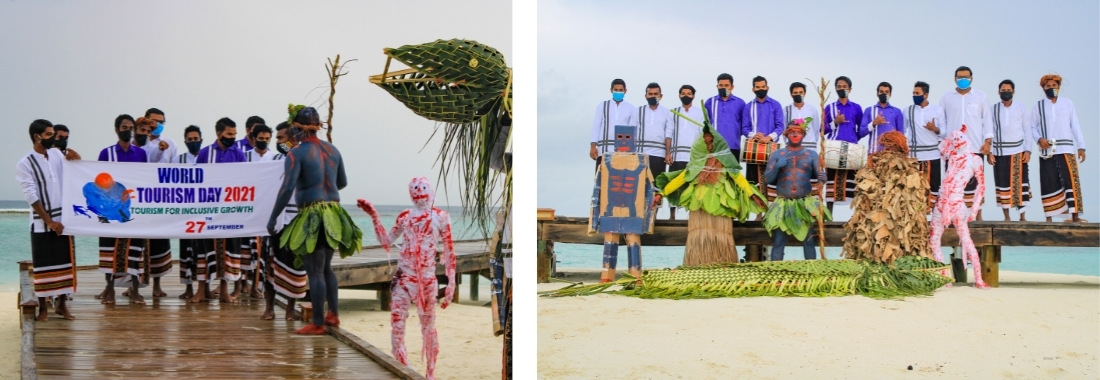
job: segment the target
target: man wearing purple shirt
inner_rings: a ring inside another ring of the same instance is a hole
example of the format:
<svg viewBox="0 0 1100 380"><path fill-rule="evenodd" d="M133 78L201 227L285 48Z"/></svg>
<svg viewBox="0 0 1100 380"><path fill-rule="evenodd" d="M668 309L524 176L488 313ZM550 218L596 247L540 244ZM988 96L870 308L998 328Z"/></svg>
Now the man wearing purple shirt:
<svg viewBox="0 0 1100 380"><path fill-rule="evenodd" d="M860 105L847 99L851 89L851 80L845 76L839 76L833 81L839 100L825 107L825 120L824 124L826 139L845 141L851 143L857 143L859 139L859 123L862 119L863 113ZM855 170L839 170L827 168L826 199L828 210L832 212L834 203L847 204L854 195L855 189Z"/></svg>
<svg viewBox="0 0 1100 380"><path fill-rule="evenodd" d="M727 73L721 73L717 79L718 95L707 99L704 103L704 107L710 122L728 143L734 156L740 158L740 141L742 125L742 112L746 102L732 94L733 88L733 77Z"/></svg>
<svg viewBox="0 0 1100 380"><path fill-rule="evenodd" d="M236 297L230 294L227 288L228 281L236 281L240 279L240 238L226 238L224 239L202 239L192 240L193 244L192 250L195 254L196 280L199 284L198 288L193 297L188 300L192 303L205 302L211 295L209 289L209 282L216 274L220 281L218 297L221 302L237 302ZM218 120L215 126L217 138L214 143L201 149L197 156L197 164L246 162L245 154L236 146L236 125L234 121L225 117ZM210 257L217 257L212 262Z"/></svg>
<svg viewBox="0 0 1100 380"><path fill-rule="evenodd" d="M254 149L253 142L250 137L254 126L261 124L266 124L264 119L262 117L253 115L246 120L246 131L245 138L236 141L236 147L243 152L246 152Z"/></svg>
<svg viewBox="0 0 1100 380"><path fill-rule="evenodd" d="M137 274L144 272L144 252L147 240L143 239L118 238L114 237L100 237L99 271L105 274L106 286L103 292L94 298L102 299L101 304L115 304L114 284L117 277L119 285L124 285L128 280L130 288L130 304L144 304L144 300L137 291L141 281ZM98 157L98 161L119 162L134 162L143 163L147 162L147 154L143 149L131 144L136 122L132 116L124 114L116 118L114 124L114 130L118 138L118 142L103 149Z"/></svg>
<svg viewBox="0 0 1100 380"><path fill-rule="evenodd" d="M755 76L752 83L755 97L746 104L742 111L741 135L750 140L766 142L774 142L778 140L784 129L784 122L785 118L781 104L777 101L767 96L768 86L766 78L759 76ZM752 184L760 187L760 192L766 194L769 201L775 199L775 186L769 186L761 180L763 176L765 165L746 163L746 179ZM727 142L730 144L740 146L740 139Z"/></svg>
<svg viewBox="0 0 1100 380"><path fill-rule="evenodd" d="M860 125L859 134L860 139L869 136L868 143L868 154L878 152L881 148L879 141L879 136L890 131L896 131L906 133L903 129L904 123L903 114L901 110L889 104L888 102L892 92L892 86L887 82L881 82L877 88L878 103L866 109L863 114Z"/></svg>

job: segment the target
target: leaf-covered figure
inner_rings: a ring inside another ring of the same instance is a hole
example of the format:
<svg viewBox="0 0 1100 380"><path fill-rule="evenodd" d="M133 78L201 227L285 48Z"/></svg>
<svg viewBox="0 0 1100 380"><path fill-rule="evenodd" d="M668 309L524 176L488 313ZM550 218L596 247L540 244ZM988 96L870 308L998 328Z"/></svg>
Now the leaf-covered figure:
<svg viewBox="0 0 1100 380"><path fill-rule="evenodd" d="M707 123L703 123L703 132L692 145L690 160L686 169L659 174L655 182L662 195L669 200L671 205L689 210L688 229L684 265L699 265L737 262L737 254L733 236L731 218L744 221L748 219L750 214L761 213L767 209L766 200L756 187L749 184L740 170L739 162L731 153L727 142Z"/></svg>
<svg viewBox="0 0 1100 380"><path fill-rule="evenodd" d="M863 259L890 264L902 256L913 255L932 258L928 239L929 233L927 197L928 183L923 180L918 162L908 156L908 146L904 135L899 132L893 131L884 134L879 138L883 148L869 158L867 166L859 170L856 175L857 192L852 205L853 214L844 227L845 233L844 257L852 259Z"/></svg>

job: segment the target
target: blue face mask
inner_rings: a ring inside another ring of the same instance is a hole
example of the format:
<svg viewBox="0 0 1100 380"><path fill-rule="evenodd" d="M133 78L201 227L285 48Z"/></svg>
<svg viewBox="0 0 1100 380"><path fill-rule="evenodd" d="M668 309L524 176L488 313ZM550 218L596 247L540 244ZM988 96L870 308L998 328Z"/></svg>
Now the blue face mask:
<svg viewBox="0 0 1100 380"><path fill-rule="evenodd" d="M919 106L920 105L923 103L925 96L923 95L918 96L914 95L913 98L914 104Z"/></svg>
<svg viewBox="0 0 1100 380"><path fill-rule="evenodd" d="M164 130L164 124L162 123L158 123L156 128L151 132L151 134L156 136L160 136Z"/></svg>
<svg viewBox="0 0 1100 380"><path fill-rule="evenodd" d="M612 99L617 102L621 102L624 98L625 94L625 92L612 92Z"/></svg>
<svg viewBox="0 0 1100 380"><path fill-rule="evenodd" d="M961 89L965 90L969 88L971 83L971 79L969 78L960 78L956 80L958 88Z"/></svg>

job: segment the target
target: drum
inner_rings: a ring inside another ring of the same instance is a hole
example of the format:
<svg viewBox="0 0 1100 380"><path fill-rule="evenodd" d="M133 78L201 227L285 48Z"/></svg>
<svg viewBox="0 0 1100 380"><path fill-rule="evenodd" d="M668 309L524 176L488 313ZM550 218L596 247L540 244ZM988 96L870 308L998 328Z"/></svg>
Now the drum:
<svg viewBox="0 0 1100 380"><path fill-rule="evenodd" d="M766 165L768 157L776 150L778 149L778 145L773 142L767 142L757 141L749 139L745 141L741 153L740 160L743 162L757 164Z"/></svg>
<svg viewBox="0 0 1100 380"><path fill-rule="evenodd" d="M824 144L824 149L823 158L825 162L825 167L833 169L857 170L865 167L867 156L865 147L859 144L836 140L826 140Z"/></svg>

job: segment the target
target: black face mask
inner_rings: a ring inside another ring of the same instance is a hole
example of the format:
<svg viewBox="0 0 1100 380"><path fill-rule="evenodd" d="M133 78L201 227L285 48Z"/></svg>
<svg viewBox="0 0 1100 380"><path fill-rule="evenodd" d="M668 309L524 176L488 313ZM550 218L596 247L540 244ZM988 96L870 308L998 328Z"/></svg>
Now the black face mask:
<svg viewBox="0 0 1100 380"><path fill-rule="evenodd" d="M693 101L693 97L685 96L680 97L680 99L683 105L685 105L685 106L689 104Z"/></svg>
<svg viewBox="0 0 1100 380"><path fill-rule="evenodd" d="M138 134L134 136L134 140L137 146L143 146L147 143L148 139L148 135L140 134Z"/></svg>
<svg viewBox="0 0 1100 380"><path fill-rule="evenodd" d="M65 140L56 140L54 144L53 142L53 147L63 151L67 148L67 139Z"/></svg>
<svg viewBox="0 0 1100 380"><path fill-rule="evenodd" d="M844 99L842 98L847 98L847 90L837 90L838 97Z"/></svg>
<svg viewBox="0 0 1100 380"><path fill-rule="evenodd" d="M887 103L888 99L888 95L886 94L878 94L878 99L880 103Z"/></svg>
<svg viewBox="0 0 1100 380"><path fill-rule="evenodd" d="M719 97L720 97L724 98L728 96L728 92L727 89L723 88L719 88L718 91Z"/></svg>
<svg viewBox="0 0 1100 380"><path fill-rule="evenodd" d="M647 103L651 106L656 106L658 103L658 99L655 97L647 97Z"/></svg>
<svg viewBox="0 0 1100 380"><path fill-rule="evenodd" d="M185 144L189 152L194 155L197 155L200 150L201 150L202 142L201 140L199 141L185 142Z"/></svg>
<svg viewBox="0 0 1100 380"><path fill-rule="evenodd" d="M232 138L220 138L219 141L223 147L228 148L233 146L236 140Z"/></svg>
<svg viewBox="0 0 1100 380"><path fill-rule="evenodd" d="M768 91L769 90L758 90L754 91L754 93L757 98L762 99L766 98Z"/></svg>
<svg viewBox="0 0 1100 380"><path fill-rule="evenodd" d="M792 97L794 102L797 103L802 103L803 99L803 96L801 95L793 95Z"/></svg>
<svg viewBox="0 0 1100 380"><path fill-rule="evenodd" d="M1001 101L1008 101L1012 99L1014 93L1006 91L1004 91L999 93Z"/></svg>
<svg viewBox="0 0 1100 380"><path fill-rule="evenodd" d="M1048 98L1056 98L1057 94L1056 96L1055 89L1053 88L1048 88L1044 90L1045 93Z"/></svg>
<svg viewBox="0 0 1100 380"><path fill-rule="evenodd" d="M54 146L54 143L57 141L54 139L40 139L40 144L47 150Z"/></svg>
<svg viewBox="0 0 1100 380"><path fill-rule="evenodd" d="M119 136L120 141L124 141L127 142L131 141L132 135L132 130L124 130L126 131L121 131L117 132L118 138Z"/></svg>
<svg viewBox="0 0 1100 380"><path fill-rule="evenodd" d="M268 148L269 142L267 141L256 141L255 144L255 149L258 150L265 150Z"/></svg>

